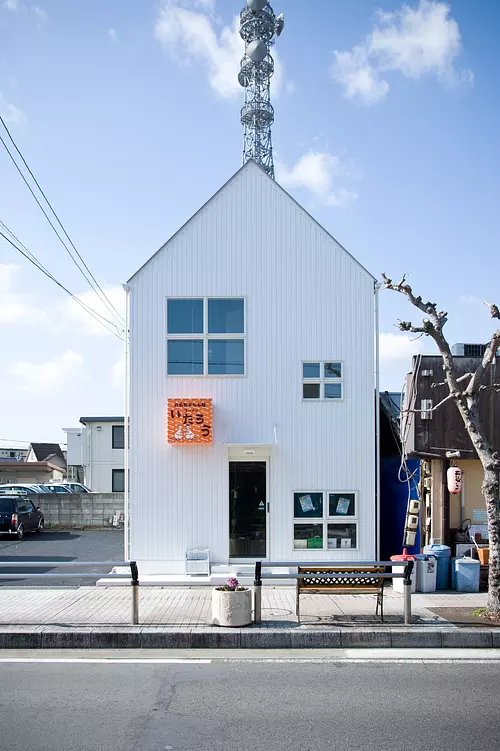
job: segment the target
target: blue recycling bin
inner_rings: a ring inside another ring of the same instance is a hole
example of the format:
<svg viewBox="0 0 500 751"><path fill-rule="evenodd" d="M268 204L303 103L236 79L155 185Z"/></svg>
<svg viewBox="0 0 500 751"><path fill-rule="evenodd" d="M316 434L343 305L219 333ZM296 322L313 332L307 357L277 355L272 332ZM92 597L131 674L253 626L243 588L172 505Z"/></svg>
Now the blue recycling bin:
<svg viewBox="0 0 500 751"><path fill-rule="evenodd" d="M457 558L455 562L456 580L456 588L458 592L473 592L475 593L479 591L480 571L480 561L467 557Z"/></svg>
<svg viewBox="0 0 500 751"><path fill-rule="evenodd" d="M450 562L451 550L449 546L438 544L432 544L424 546L423 551L425 554L435 556L437 563L436 589L447 589L449 585L450 571Z"/></svg>

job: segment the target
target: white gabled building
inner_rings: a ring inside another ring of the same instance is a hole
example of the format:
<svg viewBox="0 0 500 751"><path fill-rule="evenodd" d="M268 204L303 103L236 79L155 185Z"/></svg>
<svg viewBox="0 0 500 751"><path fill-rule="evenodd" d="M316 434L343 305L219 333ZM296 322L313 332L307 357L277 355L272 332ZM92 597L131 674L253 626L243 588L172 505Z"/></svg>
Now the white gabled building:
<svg viewBox="0 0 500 751"><path fill-rule="evenodd" d="M374 277L252 160L241 168L130 280L130 556L140 562L142 573L184 573L186 549L209 548L211 562L226 563L256 560L369 560L376 555L375 317Z"/></svg>

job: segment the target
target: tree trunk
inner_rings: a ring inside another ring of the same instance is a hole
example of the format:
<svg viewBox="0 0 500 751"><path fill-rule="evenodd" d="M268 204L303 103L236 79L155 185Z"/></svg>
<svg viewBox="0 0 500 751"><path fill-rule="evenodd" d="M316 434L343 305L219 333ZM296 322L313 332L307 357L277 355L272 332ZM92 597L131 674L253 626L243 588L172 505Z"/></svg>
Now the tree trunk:
<svg viewBox="0 0 500 751"><path fill-rule="evenodd" d="M493 616L500 619L500 463L498 455L488 441L482 427L479 410L479 394L477 393L464 398L463 396L454 399L483 468L484 474L482 488L487 511L489 542L489 568L487 612Z"/></svg>
<svg viewBox="0 0 500 751"><path fill-rule="evenodd" d="M487 609L489 614L494 615L500 619L500 558L499 554L500 546L500 491L499 472L498 468L491 469L491 463L489 470L484 466L484 478L482 486L482 491L485 499L488 517L489 545L489 564L488 597Z"/></svg>

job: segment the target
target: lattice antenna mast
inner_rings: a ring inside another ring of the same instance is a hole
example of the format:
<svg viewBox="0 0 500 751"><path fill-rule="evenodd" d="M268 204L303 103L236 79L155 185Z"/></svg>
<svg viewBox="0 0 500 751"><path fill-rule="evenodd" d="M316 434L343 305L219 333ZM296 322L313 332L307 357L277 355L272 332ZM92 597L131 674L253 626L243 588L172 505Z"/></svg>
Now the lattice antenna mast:
<svg viewBox="0 0 500 751"><path fill-rule="evenodd" d="M245 42L245 54L242 59L238 79L240 84L245 90L245 102L241 112L241 121L244 127L243 164L252 159L256 160L274 180L274 170L271 127L274 121L274 110L270 101L270 83L274 70L274 61L270 53L270 49L276 38L282 33L284 25L283 13L276 17L267 0L246 0L246 5L240 13L240 35Z"/></svg>

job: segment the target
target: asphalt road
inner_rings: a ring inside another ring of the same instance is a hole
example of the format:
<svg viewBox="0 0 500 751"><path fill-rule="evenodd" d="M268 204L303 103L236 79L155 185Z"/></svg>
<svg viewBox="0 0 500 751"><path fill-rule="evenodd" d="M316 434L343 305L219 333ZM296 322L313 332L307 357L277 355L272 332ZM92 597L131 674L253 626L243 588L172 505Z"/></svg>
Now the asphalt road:
<svg viewBox="0 0 500 751"><path fill-rule="evenodd" d="M47 531L40 535L27 534L21 542L5 536L0 536L0 570L2 561L19 561L19 566L9 568L9 573L58 573L56 568L44 566L43 561L123 561L123 530L84 531L70 530L57 532ZM74 587L95 583L95 579L89 578L80 580L74 579L25 579L9 580L3 579L0 572L0 586L41 586L45 587L62 586ZM40 561L41 567L22 568L22 560L29 561ZM87 568L84 570L106 573L106 568Z"/></svg>
<svg viewBox="0 0 500 751"><path fill-rule="evenodd" d="M13 751L53 751L58 748L77 751L274 751L338 749L344 751L399 751L410 749L429 751L498 751L500 723L500 665L492 663L470 664L412 664L280 661L217 660L207 664L74 664L0 664L1 701L0 705L1 747Z"/></svg>

